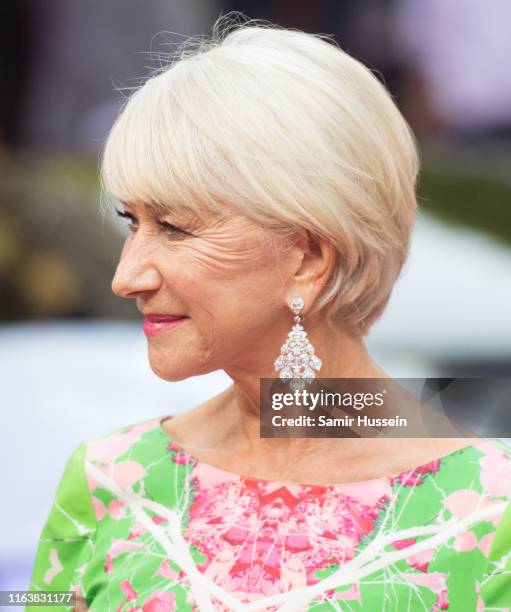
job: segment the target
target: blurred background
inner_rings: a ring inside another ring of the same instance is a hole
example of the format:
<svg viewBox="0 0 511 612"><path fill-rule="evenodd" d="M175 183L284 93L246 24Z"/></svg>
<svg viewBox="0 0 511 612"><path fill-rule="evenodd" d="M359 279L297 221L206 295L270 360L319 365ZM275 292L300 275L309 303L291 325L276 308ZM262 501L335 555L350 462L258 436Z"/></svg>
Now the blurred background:
<svg viewBox="0 0 511 612"><path fill-rule="evenodd" d="M98 154L123 100L118 88L135 88L151 67L159 65L157 55L190 35L208 33L218 15L236 9L253 18L266 18L285 26L335 35L343 48L372 68L388 87L420 140L423 164L419 185L421 207L409 259L385 313L367 340L373 357L393 376L509 376L511 372L511 171L511 72L510 3L506 0L484 3L479 0L263 0L223 2L219 0L19 0L2 5L0 24L0 366L3 443L1 449L3 503L1 509L0 589L27 589L37 541L67 457L81 441L129 423L188 409L230 384L223 372L177 383L165 383L150 371L146 355L146 341L134 302L119 299L109 288L127 228L111 215L103 218L99 211Z"/></svg>

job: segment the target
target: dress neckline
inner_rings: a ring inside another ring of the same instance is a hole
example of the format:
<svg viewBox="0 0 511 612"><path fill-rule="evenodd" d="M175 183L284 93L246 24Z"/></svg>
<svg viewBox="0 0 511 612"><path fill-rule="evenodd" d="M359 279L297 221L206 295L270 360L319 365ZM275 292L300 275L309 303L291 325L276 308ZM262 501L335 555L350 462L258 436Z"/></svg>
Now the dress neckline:
<svg viewBox="0 0 511 612"><path fill-rule="evenodd" d="M171 444L175 451L183 455L196 466L205 466L209 470L234 480L238 479L250 481L267 485L279 485L291 487L305 487L319 489L337 489L375 485L379 483L393 482L414 475L424 477L437 471L440 466L469 450L477 450L494 439L483 438L475 444L470 444L457 449L447 454L415 467L392 474L370 479L340 483L316 484L289 481L271 480L234 472L221 468L197 458L183 448L171 438L165 430L163 425L165 421L172 419L174 414L156 418L158 425L158 429L166 441L167 449Z"/></svg>

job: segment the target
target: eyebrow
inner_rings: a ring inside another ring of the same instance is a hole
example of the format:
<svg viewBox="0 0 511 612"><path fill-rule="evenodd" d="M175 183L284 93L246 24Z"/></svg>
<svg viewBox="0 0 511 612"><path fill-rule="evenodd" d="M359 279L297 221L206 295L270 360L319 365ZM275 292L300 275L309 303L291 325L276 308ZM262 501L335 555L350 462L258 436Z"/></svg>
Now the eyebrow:
<svg viewBox="0 0 511 612"><path fill-rule="evenodd" d="M131 202L120 200L119 201L120 203L127 206L132 207L137 207L141 205L135 202ZM146 202L142 202L142 205L146 208L151 208L151 205Z"/></svg>
<svg viewBox="0 0 511 612"><path fill-rule="evenodd" d="M141 202L143 207L151 212L154 212L162 214L166 214L171 212L171 209L162 205L156 204L157 203L152 204L145 202ZM140 206L140 204L133 202L128 202L120 200L118 201L123 205L132 208L136 208Z"/></svg>

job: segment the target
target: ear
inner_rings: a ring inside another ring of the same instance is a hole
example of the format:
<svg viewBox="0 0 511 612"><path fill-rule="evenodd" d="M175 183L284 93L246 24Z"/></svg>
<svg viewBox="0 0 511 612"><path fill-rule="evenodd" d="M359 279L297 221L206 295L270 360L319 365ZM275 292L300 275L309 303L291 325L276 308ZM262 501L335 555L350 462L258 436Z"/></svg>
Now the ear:
<svg viewBox="0 0 511 612"><path fill-rule="evenodd" d="M321 293L329 280L335 267L337 256L337 250L330 240L306 230L296 238L295 247L299 252L298 263L291 283L290 290L295 293L287 295L289 302L296 295L301 296L305 302L304 312L308 311Z"/></svg>

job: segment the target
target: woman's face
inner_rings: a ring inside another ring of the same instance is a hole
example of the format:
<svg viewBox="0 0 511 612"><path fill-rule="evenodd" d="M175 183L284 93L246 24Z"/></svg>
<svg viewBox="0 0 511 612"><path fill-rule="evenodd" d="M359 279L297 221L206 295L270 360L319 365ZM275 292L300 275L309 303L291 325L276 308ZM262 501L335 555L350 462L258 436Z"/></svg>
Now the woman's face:
<svg viewBox="0 0 511 612"><path fill-rule="evenodd" d="M205 221L186 215L161 215L141 205L124 205L124 211L130 218L130 228L112 284L112 290L117 296L136 299L138 308L144 315L153 314L185 316L185 320L169 330L147 336L150 365L156 374L166 380L177 380L219 369L239 369L259 372L263 375L273 376L273 363L291 323L291 314L286 305L289 273L296 258L293 249L275 251L266 239L267 231L243 216L232 216L226 220L213 217Z"/></svg>

